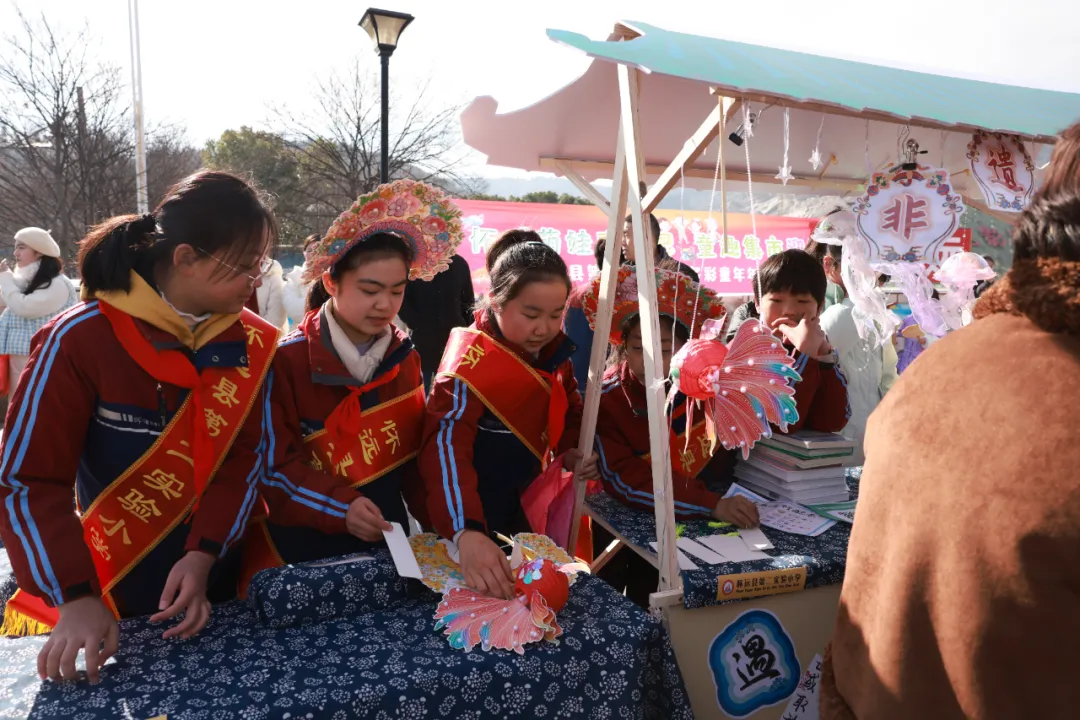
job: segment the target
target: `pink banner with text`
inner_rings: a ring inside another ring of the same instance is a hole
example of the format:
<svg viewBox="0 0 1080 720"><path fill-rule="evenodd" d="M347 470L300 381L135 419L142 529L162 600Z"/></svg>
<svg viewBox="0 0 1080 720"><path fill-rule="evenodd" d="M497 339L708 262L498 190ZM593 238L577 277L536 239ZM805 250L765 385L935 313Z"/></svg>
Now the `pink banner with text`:
<svg viewBox="0 0 1080 720"><path fill-rule="evenodd" d="M661 225L660 242L670 254L696 270L704 284L722 295L752 295L753 278L757 265L767 257L791 248L804 248L818 219L764 215L728 214L727 237L721 241L720 214L694 211L662 210L654 211ZM575 284L586 282L599 273L592 249L597 239L606 236L607 216L595 206L463 200L456 201L462 210L465 237L457 251L470 265L477 294L486 292L489 285L484 263L486 250L504 230L527 227L535 230L544 242L561 254ZM970 230L959 230L956 236L942 246L938 261L955 252L970 249Z"/></svg>

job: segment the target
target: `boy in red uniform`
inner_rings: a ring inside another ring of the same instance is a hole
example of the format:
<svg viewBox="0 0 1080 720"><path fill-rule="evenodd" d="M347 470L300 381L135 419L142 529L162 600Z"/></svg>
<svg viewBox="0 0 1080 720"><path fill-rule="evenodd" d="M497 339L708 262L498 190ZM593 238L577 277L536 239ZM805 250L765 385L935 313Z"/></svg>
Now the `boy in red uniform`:
<svg viewBox="0 0 1080 720"><path fill-rule="evenodd" d="M251 187L231 174L201 171L175 185L151 215L114 217L91 230L79 252L85 302L63 313L35 336L31 357L9 409L0 470L0 531L20 587L5 610L5 633L18 634L53 629L37 660L41 677L75 679L77 654L85 648L87 673L92 681L118 644L117 619L152 613L155 622L187 614L165 637L188 638L200 631L210 616L210 600L235 596L235 576L224 561L241 536L256 495L260 466L261 387L276 347L276 329L243 308L267 263L276 233L274 217Z"/></svg>
<svg viewBox="0 0 1080 720"><path fill-rule="evenodd" d="M448 265L461 238L460 211L438 189L410 180L400 180L362 196L336 220L308 258L306 281L312 282L307 314L298 329L283 340L268 383L271 397L267 438L271 466L262 484L269 516L253 524L245 551L244 584L260 568L364 551L384 542L382 533L392 521L408 528L407 510L426 525L424 490L415 465L422 435L425 403L420 358L408 336L393 325L409 279L429 280Z"/></svg>

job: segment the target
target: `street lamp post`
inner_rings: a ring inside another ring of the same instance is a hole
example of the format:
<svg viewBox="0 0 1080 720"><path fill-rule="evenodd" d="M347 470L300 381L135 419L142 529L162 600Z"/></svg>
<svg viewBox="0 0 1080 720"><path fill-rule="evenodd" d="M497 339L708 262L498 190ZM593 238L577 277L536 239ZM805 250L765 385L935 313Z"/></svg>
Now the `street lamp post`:
<svg viewBox="0 0 1080 720"><path fill-rule="evenodd" d="M388 131L389 119L389 98L388 94L389 76L389 59L396 48L401 34L414 18L409 14L369 8L363 16L359 24L369 35L381 60L381 152L380 183L387 183L389 179L389 135Z"/></svg>

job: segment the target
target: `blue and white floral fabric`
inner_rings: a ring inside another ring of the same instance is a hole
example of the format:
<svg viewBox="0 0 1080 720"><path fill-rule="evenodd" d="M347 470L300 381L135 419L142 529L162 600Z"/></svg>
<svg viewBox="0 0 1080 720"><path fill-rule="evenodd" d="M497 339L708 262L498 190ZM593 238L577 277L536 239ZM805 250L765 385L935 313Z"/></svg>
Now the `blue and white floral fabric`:
<svg viewBox="0 0 1080 720"><path fill-rule="evenodd" d="M366 557L341 557L313 563L306 563L267 569L256 574L249 585L248 598L257 619L264 626L277 628L299 626L393 608L407 601L411 595L407 580L399 576L388 551L382 551ZM412 596L416 597L425 589L418 581L412 587Z"/></svg>
<svg viewBox="0 0 1080 720"><path fill-rule="evenodd" d="M216 606L208 627L191 641L161 640L162 627L141 618L121 622L121 651L103 670L100 684L38 682L35 659L46 638L0 639L0 718L130 718L144 720L166 714L169 720L277 720L373 718L377 720L444 718L475 720L482 718L648 718L683 720L693 718L665 628L597 578L586 576L576 583L559 620L565 632L560 643L531 647L522 656L503 651L467 653L450 648L444 636L433 628L437 596L426 591L422 598L397 599L390 608L294 627L262 627L250 605L239 601ZM321 614L320 603L367 602L348 599L344 591L319 601L318 582L337 581L332 565L328 576L315 578L315 593L301 604Z"/></svg>
<svg viewBox="0 0 1080 720"><path fill-rule="evenodd" d="M684 587L684 607L691 608L725 604L739 600L717 601L717 587L720 576L806 566L806 588L842 583L846 565L846 557L851 526L839 521L832 528L817 537L809 537L768 529L767 534L776 549L765 551L771 559L712 565L697 563L699 569L695 571L681 571ZM590 513L601 518L627 540L655 557L649 543L656 541L655 516L649 513L630 509L603 493L588 497L587 502ZM723 530L710 527L707 521L680 521L683 536L693 538L736 530L733 526ZM847 471L850 499L857 499L861 468L852 468Z"/></svg>

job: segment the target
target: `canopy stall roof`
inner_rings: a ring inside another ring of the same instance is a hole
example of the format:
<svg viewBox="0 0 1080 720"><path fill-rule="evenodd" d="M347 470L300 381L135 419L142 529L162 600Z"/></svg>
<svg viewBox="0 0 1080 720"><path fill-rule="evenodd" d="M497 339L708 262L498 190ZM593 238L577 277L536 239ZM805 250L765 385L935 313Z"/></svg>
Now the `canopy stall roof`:
<svg viewBox="0 0 1080 720"><path fill-rule="evenodd" d="M966 151L972 130L1010 131L1046 144L1080 116L1080 95L953 78L673 32L638 23L619 23L607 41L594 41L575 33L551 30L548 36L597 58L582 76L554 94L522 110L500 115L493 97L477 97L461 116L465 142L488 156L488 164L564 174L569 167L587 180L612 178L620 103L615 63L641 68L640 121L647 177L656 178L717 106L717 95L746 99L754 111L763 111L751 141L751 176L755 182L774 182L783 160L783 107L791 107L790 161L796 178L785 190L845 193L857 189L871 172L897 162L899 133L906 124L927 154L922 161L945 167L958 176L967 166ZM717 152L715 140L686 168L687 184L706 188L714 175ZM725 153L729 180L745 182L746 160L742 150L729 144ZM819 130L822 126L820 151L827 166L815 172L809 161ZM735 112L722 137L739 125L742 112ZM963 191L964 178L956 177L957 188Z"/></svg>

